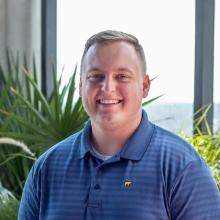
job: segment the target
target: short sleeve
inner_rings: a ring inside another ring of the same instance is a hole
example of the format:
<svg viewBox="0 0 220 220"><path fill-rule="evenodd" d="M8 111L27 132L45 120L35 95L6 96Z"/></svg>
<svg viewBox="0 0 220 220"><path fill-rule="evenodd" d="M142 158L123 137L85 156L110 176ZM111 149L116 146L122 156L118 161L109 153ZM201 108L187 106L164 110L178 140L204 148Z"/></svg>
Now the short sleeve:
<svg viewBox="0 0 220 220"><path fill-rule="evenodd" d="M220 220L220 193L208 167L203 161L194 161L189 163L181 173L177 176L172 188L171 193L170 199L171 219L174 220L187 220L191 219L196 220Z"/></svg>
<svg viewBox="0 0 220 220"><path fill-rule="evenodd" d="M35 166L33 166L28 176L25 184L24 187L20 204L18 216L18 220L38 220L39 218L39 206L40 208L39 201L39 197L37 192L36 185L39 179L39 176L35 169Z"/></svg>

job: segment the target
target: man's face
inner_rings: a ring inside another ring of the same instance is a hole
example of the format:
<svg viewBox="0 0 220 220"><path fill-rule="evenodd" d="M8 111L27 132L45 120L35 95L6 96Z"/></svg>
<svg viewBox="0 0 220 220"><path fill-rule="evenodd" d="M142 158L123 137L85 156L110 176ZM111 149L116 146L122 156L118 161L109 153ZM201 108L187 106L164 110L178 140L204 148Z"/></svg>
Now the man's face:
<svg viewBox="0 0 220 220"><path fill-rule="evenodd" d="M141 108L142 98L147 96L150 84L149 77L145 74L143 74L143 69L142 64L133 46L126 42L119 41L121 42L115 42L104 44L96 44L90 47L84 58L80 83L80 95L82 98L83 104L86 111L90 117L92 123L98 124L105 127L128 126L130 122L134 123L141 118Z"/></svg>

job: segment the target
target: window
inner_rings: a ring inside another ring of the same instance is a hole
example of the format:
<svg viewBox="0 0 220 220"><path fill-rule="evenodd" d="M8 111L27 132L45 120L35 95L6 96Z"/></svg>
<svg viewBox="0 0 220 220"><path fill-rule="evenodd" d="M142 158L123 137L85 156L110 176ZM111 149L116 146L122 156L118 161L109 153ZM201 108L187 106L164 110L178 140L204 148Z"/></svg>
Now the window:
<svg viewBox="0 0 220 220"><path fill-rule="evenodd" d="M61 72L62 66L64 66L64 77L67 81L69 77L73 72L76 61L79 64L84 44L88 37L97 32L108 29L121 30L133 34L138 37L145 50L148 69L148 73L151 78L158 76L152 83L151 89L148 99L163 94L165 95L145 108L151 120L166 128L176 132L183 130L190 133L192 129L194 73L195 10L195 1L189 0L166 0L141 0L137 1L131 0L114 0L108 1L96 0L90 1L86 0L76 1L58 0L57 4L58 12L58 25L57 32L58 42L57 49L58 71Z"/></svg>
<svg viewBox="0 0 220 220"><path fill-rule="evenodd" d="M220 68L219 64L220 56L220 40L219 42L220 36L220 27L219 29L220 23L220 3L219 1L215 1L215 30L214 53L214 124L214 131L216 132L220 130L220 91L219 87L220 77Z"/></svg>

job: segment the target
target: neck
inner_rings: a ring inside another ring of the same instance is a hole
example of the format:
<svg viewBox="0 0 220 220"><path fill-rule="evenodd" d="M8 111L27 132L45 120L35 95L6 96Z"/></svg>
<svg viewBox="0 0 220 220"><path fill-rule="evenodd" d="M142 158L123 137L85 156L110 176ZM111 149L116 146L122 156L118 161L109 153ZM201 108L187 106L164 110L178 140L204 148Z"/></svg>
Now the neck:
<svg viewBox="0 0 220 220"><path fill-rule="evenodd" d="M116 126L112 127L104 126L97 124L92 121L91 120L92 130L92 144L95 149L100 153L104 155L114 155L118 153L123 147L135 131L139 125L141 120L141 116L136 120L130 120L130 123L126 123L126 125Z"/></svg>

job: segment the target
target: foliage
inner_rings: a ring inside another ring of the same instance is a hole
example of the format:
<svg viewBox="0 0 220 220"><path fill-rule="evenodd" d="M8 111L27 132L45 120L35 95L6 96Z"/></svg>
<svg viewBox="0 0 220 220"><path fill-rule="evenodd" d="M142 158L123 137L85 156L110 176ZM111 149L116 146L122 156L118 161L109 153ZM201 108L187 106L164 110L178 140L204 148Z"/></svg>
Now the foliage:
<svg viewBox="0 0 220 220"><path fill-rule="evenodd" d="M11 192L3 187L0 181L0 220L16 220L17 218L18 209L19 205L19 201L15 198Z"/></svg>
<svg viewBox="0 0 220 220"><path fill-rule="evenodd" d="M220 133L216 134L212 133L207 121L206 118L208 112L211 107L211 105L210 104L205 106L199 110L195 113L195 116L202 111L204 111L203 112L200 117L198 117L195 121L195 128L194 135L190 137L183 133L180 135L184 138L191 144L204 159L209 166L217 183L219 189L220 191ZM202 131L201 132L200 126L203 122L205 124L206 132Z"/></svg>
<svg viewBox="0 0 220 220"><path fill-rule="evenodd" d="M31 151L28 147L28 146L24 144L24 143L11 138L4 137L0 137L0 145L2 144L14 146L21 148L21 150L30 156L34 158L30 158L33 159L37 159L33 157L36 155L32 152Z"/></svg>
<svg viewBox="0 0 220 220"><path fill-rule="evenodd" d="M189 137L183 134L181 135L190 143L191 143L198 152L204 159L209 166L212 171L214 177L216 181L219 188L220 190L220 133L216 135L200 133L192 137Z"/></svg>
<svg viewBox="0 0 220 220"><path fill-rule="evenodd" d="M11 56L8 55L8 72L5 74L0 65L0 136L16 139L18 141L22 141L28 148L32 152L38 157L43 152L51 146L72 134L80 130L84 125L88 118L82 106L81 98L78 98L76 102L73 102L75 89L75 84L76 68L68 84L61 88L61 83L62 77L57 81L55 71L53 71L53 92L49 101L41 91L37 76L34 58L33 61L33 71L28 70L26 59L24 57L24 68L21 72L18 57L16 60ZM3 185L19 198L21 194L24 182L35 158L29 155L25 155L23 149L4 144L0 148L0 179Z"/></svg>
<svg viewBox="0 0 220 220"><path fill-rule="evenodd" d="M11 199L9 198L15 199L15 198L11 192L2 186L2 184L0 181L0 201L4 202L9 199Z"/></svg>
<svg viewBox="0 0 220 220"><path fill-rule="evenodd" d="M142 103L142 106L148 105L153 102L157 100L158 99L164 95L160 95L158 96L157 96L153 98Z"/></svg>
<svg viewBox="0 0 220 220"><path fill-rule="evenodd" d="M16 199L11 199L13 198L9 199L4 202L0 200L0 220L16 220L18 219L18 215L19 201Z"/></svg>

